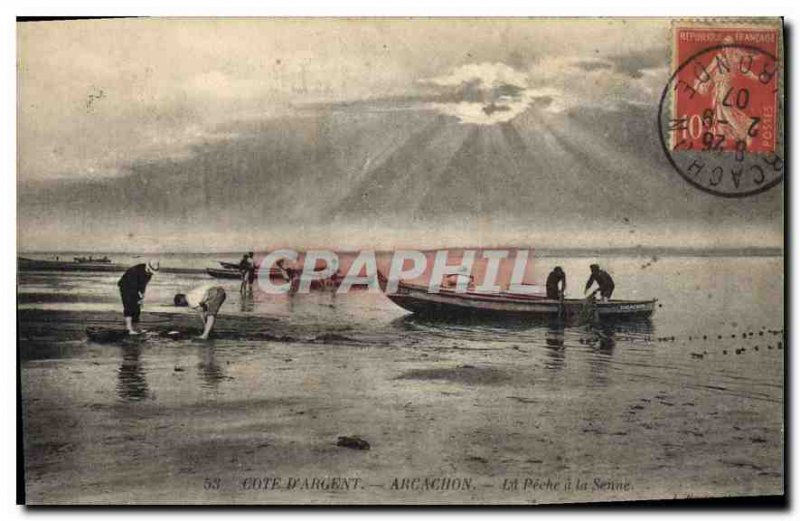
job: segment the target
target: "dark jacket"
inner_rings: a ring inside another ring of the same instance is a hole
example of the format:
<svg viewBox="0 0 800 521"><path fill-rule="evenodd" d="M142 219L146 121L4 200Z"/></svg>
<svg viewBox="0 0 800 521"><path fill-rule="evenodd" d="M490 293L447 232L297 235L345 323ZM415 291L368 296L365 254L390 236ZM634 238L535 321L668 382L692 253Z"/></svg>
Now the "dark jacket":
<svg viewBox="0 0 800 521"><path fill-rule="evenodd" d="M559 283L566 285L565 274L562 270L561 272L551 271L547 278L546 283L546 288L548 296L551 297L554 295L558 295L560 290L559 287Z"/></svg>
<svg viewBox="0 0 800 521"><path fill-rule="evenodd" d="M255 272L255 263L253 258L247 255L246 255L240 260L239 267L239 271L243 273L250 272Z"/></svg>
<svg viewBox="0 0 800 521"><path fill-rule="evenodd" d="M145 264L137 264L127 270L119 280L118 285L123 293L139 293L144 295L146 287L151 278L151 274L147 272Z"/></svg>
<svg viewBox="0 0 800 521"><path fill-rule="evenodd" d="M596 272L592 273L585 286L585 290L589 289L593 282L597 282L601 293L607 293L614 290L614 283L612 277L604 270L601 269Z"/></svg>

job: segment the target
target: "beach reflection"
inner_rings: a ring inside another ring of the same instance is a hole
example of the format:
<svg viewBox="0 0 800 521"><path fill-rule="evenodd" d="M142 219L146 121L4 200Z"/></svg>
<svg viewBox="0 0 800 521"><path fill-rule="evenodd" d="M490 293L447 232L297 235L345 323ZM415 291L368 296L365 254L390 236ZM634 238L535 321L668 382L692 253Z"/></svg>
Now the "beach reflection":
<svg viewBox="0 0 800 521"><path fill-rule="evenodd" d="M200 359L201 359L197 366L199 376L202 382L202 386L208 389L217 389L220 382L226 379L222 366L217 363L214 345L201 349Z"/></svg>
<svg viewBox="0 0 800 521"><path fill-rule="evenodd" d="M599 328L593 330L587 342L592 349L593 353L589 360L590 380L593 386L604 387L608 386L608 374L611 364L610 364L616 344L614 328Z"/></svg>
<svg viewBox="0 0 800 521"><path fill-rule="evenodd" d="M117 385L117 392L120 399L126 402L135 402L143 400L148 397L149 391L141 358L141 346L137 345L122 346L122 360L120 366L117 371L118 378Z"/></svg>
<svg viewBox="0 0 800 521"><path fill-rule="evenodd" d="M255 301L254 296L252 292L246 293L240 293L240 312L245 313L249 313L254 311L255 307Z"/></svg>
<svg viewBox="0 0 800 521"><path fill-rule="evenodd" d="M547 348L546 352L548 356L546 363L546 368L554 373L560 372L563 368L565 363L564 327L559 324L551 324L545 334L545 344Z"/></svg>
<svg viewBox="0 0 800 521"><path fill-rule="evenodd" d="M611 361L620 338L624 341L648 338L653 332L652 322L648 320L642 321L620 322L595 322L588 324L582 342L591 349L592 354L589 359L590 381L594 386L603 387L609 386L609 372L611 368Z"/></svg>

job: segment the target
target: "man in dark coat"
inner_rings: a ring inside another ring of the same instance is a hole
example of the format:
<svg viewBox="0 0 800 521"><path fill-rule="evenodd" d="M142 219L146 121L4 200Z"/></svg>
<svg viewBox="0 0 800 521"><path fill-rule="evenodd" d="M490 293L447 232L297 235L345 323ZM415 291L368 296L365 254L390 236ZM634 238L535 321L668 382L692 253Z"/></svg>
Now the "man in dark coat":
<svg viewBox="0 0 800 521"><path fill-rule="evenodd" d="M140 315L142 302L145 294L146 287L150 280L153 274L159 270L159 265L158 261L150 261L146 264L138 264L128 269L118 281L118 285L123 305L123 311L126 328L129 334L134 335L141 334L141 332L134 328L134 324L138 323Z"/></svg>
<svg viewBox="0 0 800 521"><path fill-rule="evenodd" d="M589 290L589 289L595 281L599 287L593 292L595 293L599 291L603 301L610 299L615 287L613 279L607 272L603 270L596 264L590 265L591 275L586 284L585 288L585 292Z"/></svg>
<svg viewBox="0 0 800 521"><path fill-rule="evenodd" d="M547 298L549 299L558 300L564 297L566 290L566 278L565 273L560 266L556 266L547 277L546 284Z"/></svg>

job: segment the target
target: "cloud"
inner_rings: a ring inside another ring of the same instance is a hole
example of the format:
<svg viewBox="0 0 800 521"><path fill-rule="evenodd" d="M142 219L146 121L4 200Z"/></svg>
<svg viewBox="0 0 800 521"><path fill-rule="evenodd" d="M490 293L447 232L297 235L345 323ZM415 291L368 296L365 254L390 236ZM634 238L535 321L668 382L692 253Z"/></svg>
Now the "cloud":
<svg viewBox="0 0 800 521"><path fill-rule="evenodd" d="M371 92L395 93L411 81L401 72L404 62L383 61L375 67L378 46L365 43L356 50L330 35L337 26L322 21L298 23L259 20L241 20L105 20L20 24L18 52L19 110L19 182L64 178L97 178L125 174L129 165L141 160L155 161L190 155L195 147L227 137L219 129L241 120L268 119L295 115L289 104L297 100L339 100L364 97ZM381 33L360 31L356 38L377 41Z"/></svg>
<svg viewBox="0 0 800 521"><path fill-rule="evenodd" d="M238 121L298 116L292 107L309 103L328 104L355 102L349 109L378 112L432 110L474 123L489 124L512 119L528 107L539 106L551 111L594 100L575 66L565 77L542 82L537 78L554 59L586 61L597 53L614 64L612 53L620 54L617 76L644 74L653 57L624 54L667 42L664 20L611 21L495 20L411 20L119 19L20 24L18 34L20 182L63 177L88 178L125 172L128 165L142 159L155 160L186 155L223 127ZM533 97L531 89L551 88L552 95ZM393 99L406 103L368 103L376 98ZM592 74L614 72L605 68Z"/></svg>
<svg viewBox="0 0 800 521"><path fill-rule="evenodd" d="M437 93L427 106L443 114L456 117L463 123L483 125L490 125L510 121L525 111L534 101L541 100L546 105L554 94L551 90L533 90L529 88L527 74L504 63L488 62L468 64L455 68L446 75L418 80L420 85L434 89Z"/></svg>
<svg viewBox="0 0 800 521"><path fill-rule="evenodd" d="M573 63L574 66L583 70L590 72L597 70L608 69L612 68L614 66L612 64L605 61L597 60L580 60Z"/></svg>
<svg viewBox="0 0 800 521"><path fill-rule="evenodd" d="M502 62L471 63L450 69L447 73L416 80L417 89L400 96L387 96L353 101L345 103L304 105L307 108L346 111L412 111L429 110L456 118L466 124L491 125L511 121L529 109L538 109L550 113L561 113L575 109L590 108L619 111L631 105L654 107L668 75L666 47L660 46L618 54L605 55L569 54L554 54L540 57L521 69Z"/></svg>
<svg viewBox="0 0 800 521"><path fill-rule="evenodd" d="M521 86L527 84L527 78L524 72L519 71L503 63L476 63L464 65L454 70L448 75L420 80L421 83L443 86L461 86L465 84L480 84L483 88L491 89L507 85L516 85Z"/></svg>
<svg viewBox="0 0 800 521"><path fill-rule="evenodd" d="M639 79L643 77L647 69L656 69L664 67L670 62L668 54L663 46L635 50L622 54L613 54L604 59L583 59L572 62L572 66L587 72L592 72L600 70L613 70L613 72L627 76L632 79Z"/></svg>
<svg viewBox="0 0 800 521"><path fill-rule="evenodd" d="M665 45L616 54L597 53L593 55L554 55L542 58L527 71L531 87L551 89L555 94L546 111L551 112L562 112L589 108L611 111L625 110L631 105L656 107L660 93L668 77L668 52Z"/></svg>
<svg viewBox="0 0 800 521"><path fill-rule="evenodd" d="M615 70L634 79L643 78L645 69L655 69L665 67L669 62L669 55L665 47L654 47L646 49L637 50L624 54L613 55L608 58L614 64Z"/></svg>
<svg viewBox="0 0 800 521"><path fill-rule="evenodd" d="M379 110L430 110L458 118L462 123L488 125L511 121L529 109L540 109L550 113L558 113L581 108L600 108L606 110L624 110L628 105L649 106L655 104L668 74L667 62L663 46L603 57L574 55L555 55L541 57L523 70L501 62L472 63L451 69L448 73L418 80L416 84L423 92L401 96L377 98L327 106L336 110Z"/></svg>

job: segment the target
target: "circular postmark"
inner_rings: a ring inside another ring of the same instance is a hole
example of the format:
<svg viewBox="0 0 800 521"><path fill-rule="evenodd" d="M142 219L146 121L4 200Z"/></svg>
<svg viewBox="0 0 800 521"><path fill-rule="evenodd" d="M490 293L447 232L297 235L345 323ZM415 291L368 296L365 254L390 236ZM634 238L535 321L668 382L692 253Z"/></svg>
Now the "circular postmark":
<svg viewBox="0 0 800 521"><path fill-rule="evenodd" d="M658 133L665 155L674 168L688 183L705 192L724 197L744 197L761 193L780 183L784 175L782 114L780 96L780 65L775 55L761 48L742 44L724 43L699 50L683 61L671 76L661 95L658 114Z"/></svg>

